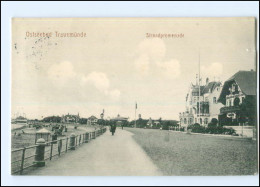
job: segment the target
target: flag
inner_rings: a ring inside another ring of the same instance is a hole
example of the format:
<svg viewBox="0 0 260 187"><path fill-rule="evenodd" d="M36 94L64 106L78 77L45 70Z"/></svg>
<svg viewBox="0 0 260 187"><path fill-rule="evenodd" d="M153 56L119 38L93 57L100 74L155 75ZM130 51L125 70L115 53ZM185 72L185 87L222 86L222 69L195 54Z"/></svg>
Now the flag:
<svg viewBox="0 0 260 187"><path fill-rule="evenodd" d="M135 108L137 109L137 102Z"/></svg>

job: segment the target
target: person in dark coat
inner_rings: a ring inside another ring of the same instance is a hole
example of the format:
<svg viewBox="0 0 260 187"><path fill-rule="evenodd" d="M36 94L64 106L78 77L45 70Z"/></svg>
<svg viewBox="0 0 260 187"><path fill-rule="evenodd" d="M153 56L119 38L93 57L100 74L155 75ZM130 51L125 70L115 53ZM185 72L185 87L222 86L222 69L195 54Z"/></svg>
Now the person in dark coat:
<svg viewBox="0 0 260 187"><path fill-rule="evenodd" d="M112 134L112 136L113 136L116 130L116 125L114 124L112 124L110 128L110 130Z"/></svg>

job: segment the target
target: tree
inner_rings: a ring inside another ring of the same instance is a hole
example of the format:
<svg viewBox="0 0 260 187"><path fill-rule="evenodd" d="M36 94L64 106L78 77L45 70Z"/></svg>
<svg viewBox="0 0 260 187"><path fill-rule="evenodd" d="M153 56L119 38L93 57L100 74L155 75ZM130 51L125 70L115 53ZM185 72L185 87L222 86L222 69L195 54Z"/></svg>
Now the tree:
<svg viewBox="0 0 260 187"><path fill-rule="evenodd" d="M241 111L239 121L243 123L246 123L244 122L248 121L249 125L256 125L256 115L257 117L256 108L257 103L256 101L256 97L252 96L246 96L241 105L240 106Z"/></svg>
<svg viewBox="0 0 260 187"><path fill-rule="evenodd" d="M210 124L209 122L208 127L216 127L218 123L218 120L216 118L212 118Z"/></svg>

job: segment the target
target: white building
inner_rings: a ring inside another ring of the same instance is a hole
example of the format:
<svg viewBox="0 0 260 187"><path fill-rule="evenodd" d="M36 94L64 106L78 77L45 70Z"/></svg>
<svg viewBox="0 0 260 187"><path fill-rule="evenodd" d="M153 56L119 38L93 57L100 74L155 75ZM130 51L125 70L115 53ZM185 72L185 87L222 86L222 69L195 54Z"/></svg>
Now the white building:
<svg viewBox="0 0 260 187"><path fill-rule="evenodd" d="M89 117L87 123L89 125L93 125L97 124L98 120L98 118L92 115L92 116Z"/></svg>
<svg viewBox="0 0 260 187"><path fill-rule="evenodd" d="M194 85L191 83L189 90L186 96L186 111L179 114L180 122L180 126L183 127L187 128L187 126L196 123L198 123L202 125L207 126L213 117L214 118L218 119L219 109L223 106L222 104L217 102L217 101L222 89L222 85L221 82L214 81L210 82L208 78L206 80L206 84L202 86L201 85L199 90L199 84Z"/></svg>

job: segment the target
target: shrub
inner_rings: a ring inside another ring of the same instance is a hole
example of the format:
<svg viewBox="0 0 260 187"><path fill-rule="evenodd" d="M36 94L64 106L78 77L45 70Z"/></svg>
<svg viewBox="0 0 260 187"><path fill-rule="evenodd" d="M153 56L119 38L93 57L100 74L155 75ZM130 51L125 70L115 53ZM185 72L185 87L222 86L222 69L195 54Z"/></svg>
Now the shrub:
<svg viewBox="0 0 260 187"><path fill-rule="evenodd" d="M204 127L197 123L196 123L192 125L190 125L189 124L188 129L191 129L192 132L197 133L204 133L205 131L205 127Z"/></svg>
<svg viewBox="0 0 260 187"><path fill-rule="evenodd" d="M230 128L223 128L224 130L224 134L231 135L237 134L236 133L236 131L234 129Z"/></svg>
<svg viewBox="0 0 260 187"><path fill-rule="evenodd" d="M205 133L214 134L222 134L231 135L235 133L235 130L231 128L227 128L220 126L214 126L216 127L212 126L209 126L209 127L205 129Z"/></svg>

